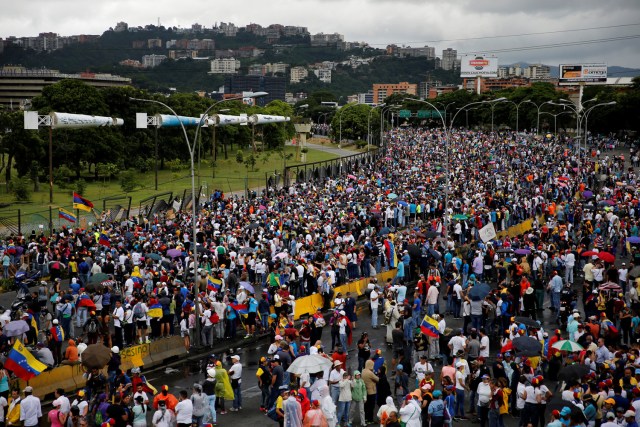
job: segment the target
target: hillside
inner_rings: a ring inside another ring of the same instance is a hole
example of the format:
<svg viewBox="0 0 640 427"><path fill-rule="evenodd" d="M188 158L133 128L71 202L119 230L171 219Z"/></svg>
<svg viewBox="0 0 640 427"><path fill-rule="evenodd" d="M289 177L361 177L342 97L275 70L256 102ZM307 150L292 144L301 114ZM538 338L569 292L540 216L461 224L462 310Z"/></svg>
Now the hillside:
<svg viewBox="0 0 640 427"><path fill-rule="evenodd" d="M281 37L273 44L267 43L267 39L245 31L239 31L236 37L227 37L209 30L198 33L182 34L171 28L148 26L146 30L121 32L107 31L93 42L68 46L52 52L39 53L8 45L0 56L0 65L22 65L28 68L49 68L71 73L86 71L111 73L131 78L135 86L156 91L165 91L172 87L182 92L218 90L224 81L224 75L209 75L210 61L204 58L169 60L154 68L133 68L120 65L121 60L131 59L140 61L143 55L153 54L168 55L168 49L164 48L166 41L184 39L212 39L215 44L215 50L224 51L250 46L264 51L261 56L241 59L240 73L246 75L249 65L280 62L295 66L305 66L324 61L341 62L353 56L364 58L374 58L371 63L354 69L346 66L339 66L332 72L332 83L326 84L318 81L312 73L305 83L288 85L287 90L293 92L321 90L329 90L339 97L369 90L373 83L392 83L402 81L416 83L430 78L448 83L459 83L459 77L453 73L435 69L434 62L421 58L396 58L385 56L383 50L370 48L362 49L342 50L332 46L311 46L308 36ZM148 49L146 42L150 39L161 39L163 48ZM214 51L198 51L198 56L214 56Z"/></svg>

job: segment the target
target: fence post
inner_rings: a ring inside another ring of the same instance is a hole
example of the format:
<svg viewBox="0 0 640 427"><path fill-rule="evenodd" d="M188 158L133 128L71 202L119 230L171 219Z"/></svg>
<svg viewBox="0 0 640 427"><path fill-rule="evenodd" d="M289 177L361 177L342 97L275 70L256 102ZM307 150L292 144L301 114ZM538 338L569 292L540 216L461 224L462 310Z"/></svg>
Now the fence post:
<svg viewBox="0 0 640 427"><path fill-rule="evenodd" d="M53 230L52 212L52 208L53 207L49 206L49 233L51 234Z"/></svg>
<svg viewBox="0 0 640 427"><path fill-rule="evenodd" d="M22 210L18 209L18 233L20 236L21 232L21 211Z"/></svg>
<svg viewBox="0 0 640 427"><path fill-rule="evenodd" d="M132 198L131 196L128 197L129 201L128 202L128 206L125 220L128 221L129 219L130 212L131 208Z"/></svg>

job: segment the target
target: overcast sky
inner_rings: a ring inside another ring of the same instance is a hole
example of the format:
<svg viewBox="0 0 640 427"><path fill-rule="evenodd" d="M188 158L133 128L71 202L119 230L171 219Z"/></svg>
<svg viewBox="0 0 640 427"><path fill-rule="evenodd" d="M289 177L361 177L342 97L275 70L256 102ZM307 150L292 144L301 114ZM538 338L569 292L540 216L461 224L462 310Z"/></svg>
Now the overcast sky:
<svg viewBox="0 0 640 427"><path fill-rule="evenodd" d="M142 26L160 21L162 25L188 27L197 22L209 28L216 22L232 22L239 26L256 23L266 26L273 23L306 26L310 32L342 33L347 41L365 41L375 47L383 48L390 43L418 46L434 46L439 57L443 48L452 47L460 53L474 53L497 49L514 49L509 52L496 53L501 64L517 62L541 62L551 64L582 62L604 62L608 64L640 68L640 38L554 48L519 49L560 43L589 41L640 35L640 24L640 16L640 0L634 0L314 0L246 0L206 2L199 0L107 0L92 2L84 0L37 0L23 1L1 0L0 37L15 36L33 36L41 32L56 32L61 35L99 34L122 20L133 26ZM582 31L560 32L560 31L607 27ZM551 34L529 34L555 32Z"/></svg>

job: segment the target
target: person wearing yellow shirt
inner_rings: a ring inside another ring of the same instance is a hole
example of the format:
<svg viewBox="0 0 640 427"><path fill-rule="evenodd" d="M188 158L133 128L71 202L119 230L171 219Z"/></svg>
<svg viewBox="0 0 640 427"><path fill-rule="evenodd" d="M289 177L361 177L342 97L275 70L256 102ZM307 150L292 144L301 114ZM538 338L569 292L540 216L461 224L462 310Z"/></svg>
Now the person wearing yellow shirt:
<svg viewBox="0 0 640 427"><path fill-rule="evenodd" d="M8 406L6 412L5 422L7 426L20 427L24 424L22 422L20 419L20 404L21 400L19 392L17 389L13 389L10 396L8 400Z"/></svg>

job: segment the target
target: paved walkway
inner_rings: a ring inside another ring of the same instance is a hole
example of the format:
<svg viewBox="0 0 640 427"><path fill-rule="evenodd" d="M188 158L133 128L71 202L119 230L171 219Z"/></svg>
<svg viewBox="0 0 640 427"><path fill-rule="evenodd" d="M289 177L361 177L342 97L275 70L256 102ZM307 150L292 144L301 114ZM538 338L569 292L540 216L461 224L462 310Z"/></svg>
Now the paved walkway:
<svg viewBox="0 0 640 427"><path fill-rule="evenodd" d="M355 154L359 154L360 152L339 148L334 145L329 143L325 144L315 144L306 142L305 146L310 149L321 151L333 154L339 157L343 157L350 156ZM287 145L293 145L288 143Z"/></svg>

